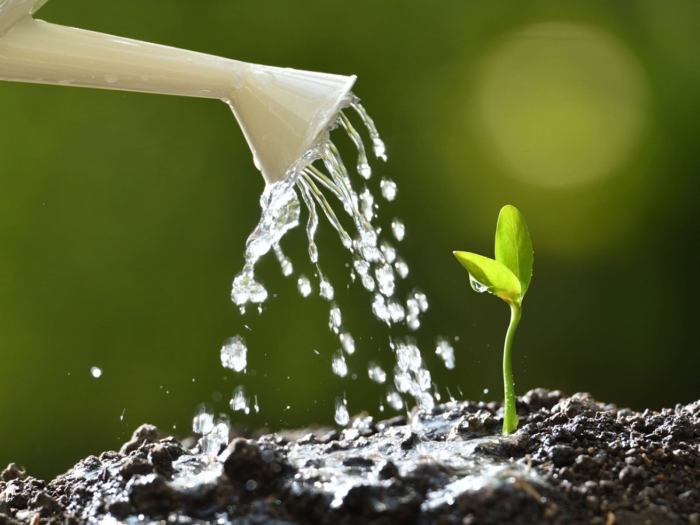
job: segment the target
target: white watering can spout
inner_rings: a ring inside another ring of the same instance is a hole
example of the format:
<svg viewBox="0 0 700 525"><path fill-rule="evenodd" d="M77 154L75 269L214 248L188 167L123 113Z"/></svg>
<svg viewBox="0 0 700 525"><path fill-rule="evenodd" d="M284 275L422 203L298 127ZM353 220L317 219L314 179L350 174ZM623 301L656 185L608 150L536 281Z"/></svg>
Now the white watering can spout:
<svg viewBox="0 0 700 525"><path fill-rule="evenodd" d="M32 15L48 0L0 0L0 80L78 86L221 99L231 106L253 153L255 163L268 183L280 180L292 166L328 127L349 95L356 77L304 71L252 64L196 52L33 20Z"/></svg>

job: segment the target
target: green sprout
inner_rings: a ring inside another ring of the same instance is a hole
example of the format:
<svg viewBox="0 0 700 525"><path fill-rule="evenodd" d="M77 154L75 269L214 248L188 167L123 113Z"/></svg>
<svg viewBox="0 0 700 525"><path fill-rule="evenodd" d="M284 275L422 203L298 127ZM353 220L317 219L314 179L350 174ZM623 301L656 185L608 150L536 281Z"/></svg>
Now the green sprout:
<svg viewBox="0 0 700 525"><path fill-rule="evenodd" d="M468 272L472 288L479 293L488 292L500 298L509 305L511 314L510 321L505 338L503 358L504 404L503 434L512 434L518 427L512 366L511 350L516 331L521 317L523 300L531 281L533 270L533 250L532 243L526 223L520 211L512 205L506 205L500 211L497 224L495 239L495 260L474 253L458 251L453 252L455 256Z"/></svg>

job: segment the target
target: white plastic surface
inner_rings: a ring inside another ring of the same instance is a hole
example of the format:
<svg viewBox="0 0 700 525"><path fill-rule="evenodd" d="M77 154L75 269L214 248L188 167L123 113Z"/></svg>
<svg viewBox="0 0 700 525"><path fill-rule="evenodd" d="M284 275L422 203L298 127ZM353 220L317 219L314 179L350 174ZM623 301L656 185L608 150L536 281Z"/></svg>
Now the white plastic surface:
<svg viewBox="0 0 700 525"><path fill-rule="evenodd" d="M0 80L66 85L222 99L230 105L243 131L254 156L255 163L268 183L279 180L313 143L321 132L329 126L355 81L355 76L345 76L250 64L220 57L79 29L61 26L33 19L29 15L41 6L46 0L0 0Z"/></svg>
<svg viewBox="0 0 700 525"><path fill-rule="evenodd" d="M3 34L19 20L34 13L45 4L48 0L0 0L0 36Z"/></svg>

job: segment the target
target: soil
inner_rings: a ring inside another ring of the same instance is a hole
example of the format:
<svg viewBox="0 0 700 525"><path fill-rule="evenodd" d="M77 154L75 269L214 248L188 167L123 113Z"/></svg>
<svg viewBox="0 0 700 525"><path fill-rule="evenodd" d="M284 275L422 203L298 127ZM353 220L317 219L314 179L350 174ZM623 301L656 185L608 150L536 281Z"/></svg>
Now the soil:
<svg viewBox="0 0 700 525"><path fill-rule="evenodd" d="M12 464L0 475L0 525L24 523L39 524L109 523L326 524L552 524L653 525L678 524L700 525L700 401L675 408L640 413L596 402L586 393L565 397L561 392L536 389L517 400L521 426L513 436L499 437L502 411L499 403L455 402L439 405L429 414L419 412L378 422L358 415L351 426L345 430L321 429L234 438L216 460L206 461L197 447L160 434L154 426L142 425L120 451L89 457L49 483L33 478Z"/></svg>

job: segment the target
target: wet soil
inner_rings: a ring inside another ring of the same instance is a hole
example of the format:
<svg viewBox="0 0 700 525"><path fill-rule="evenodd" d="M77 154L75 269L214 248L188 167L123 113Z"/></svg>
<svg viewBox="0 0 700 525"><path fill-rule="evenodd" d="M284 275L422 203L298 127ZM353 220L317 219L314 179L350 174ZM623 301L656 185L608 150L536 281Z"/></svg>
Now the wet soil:
<svg viewBox="0 0 700 525"><path fill-rule="evenodd" d="M121 449L86 458L64 474L47 483L31 477L12 464L0 474L0 524L138 523L303 524L546 524L660 525L671 524L700 525L700 402L659 411L636 412L597 402L584 393L565 398L560 392L537 389L518 399L521 427L513 436L499 437L501 409L498 403L455 402L439 405L429 414L418 412L377 422L368 417L357 417L349 428L339 431L331 429L234 438L217 458L206 459L193 447L160 434L155 427L143 425Z"/></svg>

